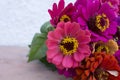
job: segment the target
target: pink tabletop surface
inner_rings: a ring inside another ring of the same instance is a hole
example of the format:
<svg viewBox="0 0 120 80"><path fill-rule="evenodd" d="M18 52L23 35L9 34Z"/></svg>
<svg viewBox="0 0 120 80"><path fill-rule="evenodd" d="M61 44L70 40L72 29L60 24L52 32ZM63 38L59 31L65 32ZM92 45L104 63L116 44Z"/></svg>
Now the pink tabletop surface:
<svg viewBox="0 0 120 80"><path fill-rule="evenodd" d="M65 79L65 77L58 75L58 73L57 72L53 72L49 70L41 63L37 61L32 61L34 62L27 63L27 56L29 49L25 47L16 47L0 46L0 80L72 80L70 79Z"/></svg>

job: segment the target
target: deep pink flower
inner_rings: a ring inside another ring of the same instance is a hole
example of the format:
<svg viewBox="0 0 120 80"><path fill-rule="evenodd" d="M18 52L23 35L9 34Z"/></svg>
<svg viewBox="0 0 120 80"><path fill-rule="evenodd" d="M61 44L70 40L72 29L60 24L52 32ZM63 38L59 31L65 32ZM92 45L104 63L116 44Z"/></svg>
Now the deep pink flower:
<svg viewBox="0 0 120 80"><path fill-rule="evenodd" d="M107 2L117 13L119 9L118 10L119 0L100 0L102 4L103 3L106 3Z"/></svg>
<svg viewBox="0 0 120 80"><path fill-rule="evenodd" d="M76 73L74 68L70 68L68 69L61 69L63 70L59 69L58 68L58 73L61 75L63 75L67 78L71 77L72 79L75 75L76 77Z"/></svg>
<svg viewBox="0 0 120 80"><path fill-rule="evenodd" d="M119 5L119 0L99 0L103 3L108 2L109 4L109 2L113 5Z"/></svg>
<svg viewBox="0 0 120 80"><path fill-rule="evenodd" d="M118 11L119 9L118 14L120 17L120 5L118 5Z"/></svg>
<svg viewBox="0 0 120 80"><path fill-rule="evenodd" d="M60 0L58 6L55 2L53 5L53 9L51 10L50 8L48 11L51 17L51 20L50 21L53 26L56 27L57 24L61 21L68 22L69 21L73 22L75 20L74 15L74 14L76 10L72 3L69 3L65 8L65 4L64 0Z"/></svg>
<svg viewBox="0 0 120 80"><path fill-rule="evenodd" d="M117 22L120 27L120 14L116 19Z"/></svg>
<svg viewBox="0 0 120 80"><path fill-rule="evenodd" d="M55 30L49 32L47 37L48 37L46 44L48 49L47 52L47 58L48 62L55 64L57 68L61 69L66 68L70 68L77 67L79 66L81 61L87 56L89 56L91 52L88 44L90 41L90 35L91 35L89 31L87 30L82 30L79 25L78 23L72 22L74 23L69 22L65 23L66 22L60 22L57 26Z"/></svg>
<svg viewBox="0 0 120 80"><path fill-rule="evenodd" d="M100 40L105 42L109 40L109 39L113 39L113 35L116 33L117 27L116 17L115 12L108 3L105 3L101 4L99 0L77 0L77 3L76 1L75 5L78 10L78 15L77 13L78 18L78 22L82 27L84 29L89 29L91 32L91 38L93 42L100 41Z"/></svg>

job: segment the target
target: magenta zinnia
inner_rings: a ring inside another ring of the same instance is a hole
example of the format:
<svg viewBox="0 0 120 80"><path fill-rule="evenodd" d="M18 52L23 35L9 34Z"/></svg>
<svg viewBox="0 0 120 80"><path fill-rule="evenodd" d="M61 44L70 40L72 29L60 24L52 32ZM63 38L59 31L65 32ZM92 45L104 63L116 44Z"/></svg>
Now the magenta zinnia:
<svg viewBox="0 0 120 80"><path fill-rule="evenodd" d="M114 34L116 33L117 29L117 24L115 20L116 19L115 12L108 3L105 3L101 4L99 0L85 0L86 1L85 3L83 2L84 0L78 0L77 1L75 4L78 10L78 13L77 13L79 17L78 18L78 23L82 26L83 26L84 29L89 29L91 32L91 41L95 42L99 41L103 41L105 42L109 40L110 39L112 39ZM80 3L81 2L83 3Z"/></svg>
<svg viewBox="0 0 120 80"><path fill-rule="evenodd" d="M112 9L113 7L114 11L118 12L117 11L119 10L118 7L120 1L118 0L100 0L102 4L103 3L108 3L111 7Z"/></svg>
<svg viewBox="0 0 120 80"><path fill-rule="evenodd" d="M48 37L46 44L48 49L47 52L47 58L48 62L55 64L57 68L61 69L66 68L70 68L77 67L79 66L81 61L86 57L90 55L90 51L88 43L90 42L90 35L91 35L89 31L87 30L82 30L79 25L78 23L72 22L74 23L69 22L65 23L66 22L60 22L57 26L55 30L49 32L47 37Z"/></svg>
<svg viewBox="0 0 120 80"><path fill-rule="evenodd" d="M55 2L53 5L53 9L51 10L50 8L48 11L51 17L51 20L50 21L53 26L56 27L57 24L62 21L67 22L69 21L74 22L75 18L74 19L74 14L76 10L72 3L69 3L65 8L65 4L64 0L60 0L58 6Z"/></svg>

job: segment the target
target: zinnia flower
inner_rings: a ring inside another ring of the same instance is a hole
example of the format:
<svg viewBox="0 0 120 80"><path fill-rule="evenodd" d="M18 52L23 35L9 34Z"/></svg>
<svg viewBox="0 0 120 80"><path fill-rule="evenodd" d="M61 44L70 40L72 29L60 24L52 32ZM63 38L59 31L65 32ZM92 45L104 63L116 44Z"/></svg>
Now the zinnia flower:
<svg viewBox="0 0 120 80"><path fill-rule="evenodd" d="M93 50L94 48L93 53L96 52L104 52L108 54L109 52L109 54L113 54L117 51L118 51L119 48L117 42L115 42L114 40L110 40L107 42L106 43L101 41L94 43L94 44L93 48L94 46Z"/></svg>
<svg viewBox="0 0 120 80"><path fill-rule="evenodd" d="M58 7L56 3L53 4L53 9L51 10L49 9L48 11L52 19L50 21L53 26L56 27L57 24L62 21L66 22L70 21L73 22L74 20L74 13L76 10L72 3L69 3L65 8L65 4L64 0L60 0L58 5Z"/></svg>
<svg viewBox="0 0 120 80"><path fill-rule="evenodd" d="M119 9L118 10L119 0L100 0L102 4L103 3L107 3L106 2L117 12Z"/></svg>
<svg viewBox="0 0 120 80"><path fill-rule="evenodd" d="M70 68L77 67L79 66L81 61L86 57L90 55L90 51L88 43L90 42L90 35L91 35L89 31L87 30L82 30L79 25L78 23L72 22L74 23L69 22L65 23L66 22L60 22L57 26L57 27L54 31L50 31L48 34L47 44L46 44L48 49L47 52L47 58L48 62L55 64L57 68L63 69L64 68Z"/></svg>
<svg viewBox="0 0 120 80"><path fill-rule="evenodd" d="M98 54L92 57L86 58L84 63L83 66L84 67L78 68L76 69L77 75L75 78L74 76L74 80L120 80L120 66L119 66L117 61L115 57L112 55L101 53L96 53Z"/></svg>
<svg viewBox="0 0 120 80"><path fill-rule="evenodd" d="M119 15L116 19L116 20L118 24L119 27L120 25L120 17Z"/></svg>
<svg viewBox="0 0 120 80"><path fill-rule="evenodd" d="M61 69L63 70L59 69L58 68L58 73L62 75L62 73L65 77L69 78L70 77L74 78L72 77L76 76L76 74L75 69L71 68L67 69Z"/></svg>
<svg viewBox="0 0 120 80"><path fill-rule="evenodd" d="M83 25L84 29L89 29L91 32L91 38L93 42L100 41L104 41L104 42L108 41L108 40L113 38L113 36L116 32L117 28L117 24L115 18L116 20L115 12L110 6L108 3L105 3L101 4L99 0L77 0L76 4L75 2L75 6L76 6L78 10L78 15L77 13L78 18L78 22L82 27ZM81 2L83 3L80 3ZM84 3L85 2L87 3Z"/></svg>
<svg viewBox="0 0 120 80"><path fill-rule="evenodd" d="M119 5L119 0L99 0L103 3L107 2L110 3L112 5Z"/></svg>
<svg viewBox="0 0 120 80"><path fill-rule="evenodd" d="M119 8L118 14L120 17L120 5L118 5L118 10Z"/></svg>

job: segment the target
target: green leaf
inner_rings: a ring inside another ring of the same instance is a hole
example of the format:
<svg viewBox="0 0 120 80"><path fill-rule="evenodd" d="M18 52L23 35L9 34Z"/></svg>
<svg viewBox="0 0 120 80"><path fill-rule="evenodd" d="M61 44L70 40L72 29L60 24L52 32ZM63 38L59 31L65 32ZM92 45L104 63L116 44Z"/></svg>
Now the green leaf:
<svg viewBox="0 0 120 80"><path fill-rule="evenodd" d="M55 65L54 65L50 63L48 63L47 59L46 61L46 56L40 59L40 61L44 64L46 64L44 65L50 69L50 70L55 71L56 71L56 69Z"/></svg>
<svg viewBox="0 0 120 80"><path fill-rule="evenodd" d="M29 62L36 59L40 59L44 57L45 57L47 49L46 45L45 44L47 38L47 34L45 33L43 33L39 34L41 33L36 33L32 41L31 48L30 46L30 51L28 56L29 56L28 62Z"/></svg>
<svg viewBox="0 0 120 80"><path fill-rule="evenodd" d="M40 31L43 33L48 33L50 31L54 30L54 27L50 24L49 20L48 22L44 23L41 28Z"/></svg>
<svg viewBox="0 0 120 80"><path fill-rule="evenodd" d="M46 23L42 25L41 30L40 28L41 33L37 33L35 34L31 44L29 47L30 47L30 51L28 57L29 57L28 62L32 61L33 60L40 59L46 56L46 54L47 48L45 43L47 38L47 35L49 31L54 30L54 28L55 27L51 26L50 22L46 22Z"/></svg>

